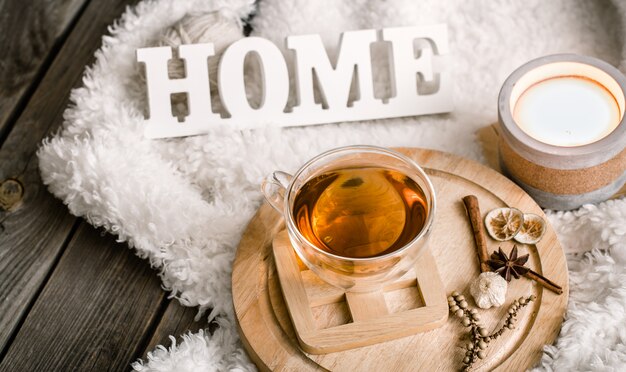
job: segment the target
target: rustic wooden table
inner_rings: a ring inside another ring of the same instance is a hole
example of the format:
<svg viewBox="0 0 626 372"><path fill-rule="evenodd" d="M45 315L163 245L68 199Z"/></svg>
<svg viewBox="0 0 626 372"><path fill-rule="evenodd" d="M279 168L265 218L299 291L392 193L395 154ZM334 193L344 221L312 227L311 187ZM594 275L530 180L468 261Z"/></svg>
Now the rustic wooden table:
<svg viewBox="0 0 626 372"><path fill-rule="evenodd" d="M93 228L86 222L69 214L67 208L50 194L40 180L35 153L42 139L58 128L72 88L80 86L84 67L91 64L107 28L134 0L91 1L87 0L35 1L0 0L0 183L0 270L0 371L129 370L131 363L161 344L169 345L168 335L207 327L206 320L194 323L195 309L182 307L161 289L157 272L151 269L147 262L136 257L126 244L116 243L115 237ZM20 184L24 191L20 197Z"/></svg>

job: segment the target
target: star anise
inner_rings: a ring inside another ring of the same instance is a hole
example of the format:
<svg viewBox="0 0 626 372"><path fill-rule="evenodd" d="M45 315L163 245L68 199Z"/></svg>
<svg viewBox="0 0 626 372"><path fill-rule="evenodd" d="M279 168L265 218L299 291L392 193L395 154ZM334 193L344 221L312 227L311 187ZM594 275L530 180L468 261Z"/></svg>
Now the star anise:
<svg viewBox="0 0 626 372"><path fill-rule="evenodd" d="M487 262L493 271L500 274L507 282L511 282L511 275L517 279L526 274L530 269L523 265L528 261L529 256L528 254L518 257L518 249L516 245L514 245L508 257L501 247L497 252L492 253L491 258Z"/></svg>

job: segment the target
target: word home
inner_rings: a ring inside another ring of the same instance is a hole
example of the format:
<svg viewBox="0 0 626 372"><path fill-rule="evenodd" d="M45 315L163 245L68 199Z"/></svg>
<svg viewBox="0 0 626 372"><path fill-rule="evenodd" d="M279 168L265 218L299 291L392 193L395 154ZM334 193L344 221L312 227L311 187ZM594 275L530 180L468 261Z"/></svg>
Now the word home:
<svg viewBox="0 0 626 372"><path fill-rule="evenodd" d="M178 57L184 61L186 77L172 80L168 75L168 62L172 57L172 49L168 47L143 48L137 50L137 61L145 64L149 111L144 134L150 138L178 137L206 133L212 126L221 125L242 129L273 125L278 126L294 126L409 116L448 112L452 109L450 77L443 67L443 55L448 53L447 30L445 24L421 27L404 27L350 31L342 33L336 60L331 61L319 35L290 36L286 38L286 49L293 54L293 70L295 106L287 107L290 94L289 72L286 60L278 47L268 40L257 37L247 37L233 43L223 53L219 63L217 75L219 98L227 113L225 117L213 111L209 80L208 58L214 58L215 51L212 43L181 45L178 49ZM386 45L388 58L387 69L390 96L385 98L375 97L371 47L374 42ZM256 57L263 88L259 107L253 107L248 100L244 72L245 61L248 54ZM188 113L182 123L172 113L171 94L186 93ZM427 83L435 88L426 93L420 92L419 83ZM350 103L350 95L355 86L358 97Z"/></svg>

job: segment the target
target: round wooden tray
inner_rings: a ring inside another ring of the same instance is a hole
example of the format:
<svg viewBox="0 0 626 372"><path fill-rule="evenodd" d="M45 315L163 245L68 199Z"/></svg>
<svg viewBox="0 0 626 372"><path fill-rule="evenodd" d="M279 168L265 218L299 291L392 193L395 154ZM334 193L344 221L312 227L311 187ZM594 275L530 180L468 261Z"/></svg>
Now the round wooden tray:
<svg viewBox="0 0 626 372"><path fill-rule="evenodd" d="M318 355L307 354L300 349L285 306L276 275L271 249L272 238L284 227L281 216L265 203L250 223L242 239L235 259L232 276L233 300L241 338L251 358L261 370L347 370L356 371L409 370L448 371L459 370L464 356L462 347L467 341L467 329L462 326L458 318L451 316L444 326L431 331L383 343L340 352ZM472 307L476 307L467 292L470 281L478 275L479 271L471 229L461 198L471 193L478 197L483 215L495 207L511 206L545 217L541 209L524 191L502 175L475 162L438 151L411 148L398 149L422 165L434 184L437 197L437 213L429 248L435 259L447 293L457 290L466 294ZM565 256L552 227L548 226L545 236L537 245L518 245L521 254L530 253L529 266L562 286L565 292L561 295L556 295L524 277L510 283L505 306L480 311L482 324L491 331L499 326L509 304L518 297L535 294L538 299L520 313L516 327L489 345L486 358L473 366L475 370L524 370L534 365L541 356L543 345L552 343L560 330L568 299L568 275ZM502 243L489 239L489 253L501 246L507 253L513 246L512 242ZM322 311L315 316L322 317L329 315Z"/></svg>

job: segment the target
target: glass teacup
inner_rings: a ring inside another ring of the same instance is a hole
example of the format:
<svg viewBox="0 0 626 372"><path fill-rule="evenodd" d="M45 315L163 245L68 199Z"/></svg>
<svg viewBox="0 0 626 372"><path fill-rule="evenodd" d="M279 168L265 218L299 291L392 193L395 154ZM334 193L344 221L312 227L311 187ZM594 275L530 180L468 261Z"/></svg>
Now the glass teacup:
<svg viewBox="0 0 626 372"><path fill-rule="evenodd" d="M409 158L395 151L375 146L350 146L330 150L315 157L302 166L293 176L277 170L263 181L262 190L269 203L284 217L289 237L295 251L305 265L324 281L346 291L361 292L380 290L384 284L398 279L414 266L421 252L426 248L435 215L435 193L432 184L422 168Z"/></svg>

